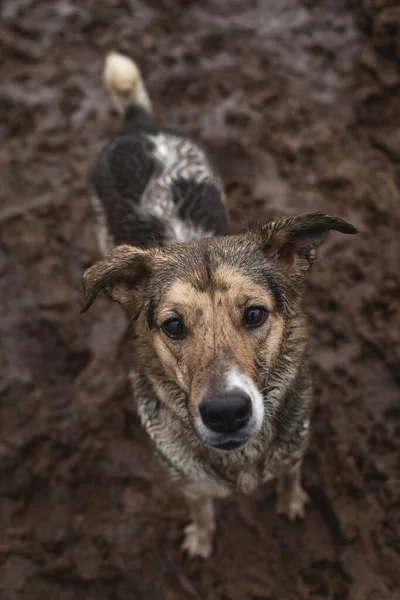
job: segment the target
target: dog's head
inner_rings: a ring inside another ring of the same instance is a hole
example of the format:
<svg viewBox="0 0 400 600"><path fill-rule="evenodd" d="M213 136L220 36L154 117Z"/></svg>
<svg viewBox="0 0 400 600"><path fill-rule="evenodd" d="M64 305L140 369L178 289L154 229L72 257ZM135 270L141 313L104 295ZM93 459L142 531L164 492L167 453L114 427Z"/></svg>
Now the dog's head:
<svg viewBox="0 0 400 600"><path fill-rule="evenodd" d="M357 231L352 225L322 213L313 213L283 218L241 235L211 238L164 248L142 249L126 245L117 247L107 256L84 273L85 310L90 306L99 291L103 290L123 306L131 319L139 342L138 360L141 368L152 382L160 398L182 418L190 421L201 441L218 449L229 450L239 447L257 434L266 418L264 388L274 370L285 368L285 342L290 324L299 312L304 277L315 256L316 248L331 229L349 234ZM174 399L184 396L186 403ZM177 387L184 394L176 394Z"/></svg>

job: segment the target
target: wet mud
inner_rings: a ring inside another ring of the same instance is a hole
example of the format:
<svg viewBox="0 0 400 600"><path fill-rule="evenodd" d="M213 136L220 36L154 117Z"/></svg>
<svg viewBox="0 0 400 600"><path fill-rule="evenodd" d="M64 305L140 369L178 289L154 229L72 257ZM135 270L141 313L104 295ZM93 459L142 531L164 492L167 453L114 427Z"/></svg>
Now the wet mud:
<svg viewBox="0 0 400 600"><path fill-rule="evenodd" d="M130 600L134 599L281 600L394 600L400 597L400 248L400 15L398 2L385 0L279 0L188 1L178 0L84 0L4 0L0 7L0 341L0 600ZM311 500L305 521L292 525L274 515L274 488L265 487L250 497L235 497L218 504L218 525L214 557L208 561L190 561L178 550L188 515L182 499L164 489L138 424L127 380L126 322L118 307L100 298L89 313L81 316L81 272L98 257L88 202L87 172L94 154L119 124L100 79L104 53L113 48L128 53L141 64L159 119L187 130L202 140L224 179L235 230L293 211L324 210L353 222L361 233L351 238L333 234L323 246L311 274L305 301L310 320L312 361L316 388L311 445L305 462L304 483Z"/></svg>

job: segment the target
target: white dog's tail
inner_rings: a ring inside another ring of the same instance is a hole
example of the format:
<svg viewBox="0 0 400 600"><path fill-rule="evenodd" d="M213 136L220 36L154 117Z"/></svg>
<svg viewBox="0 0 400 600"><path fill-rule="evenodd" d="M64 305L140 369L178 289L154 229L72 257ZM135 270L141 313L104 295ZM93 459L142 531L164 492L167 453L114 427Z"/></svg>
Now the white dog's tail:
<svg viewBox="0 0 400 600"><path fill-rule="evenodd" d="M128 57L116 52L110 52L106 57L104 69L104 80L117 109L123 114L128 107L133 106L142 108L146 113L150 114L152 109L150 99L146 89L139 69L135 62Z"/></svg>

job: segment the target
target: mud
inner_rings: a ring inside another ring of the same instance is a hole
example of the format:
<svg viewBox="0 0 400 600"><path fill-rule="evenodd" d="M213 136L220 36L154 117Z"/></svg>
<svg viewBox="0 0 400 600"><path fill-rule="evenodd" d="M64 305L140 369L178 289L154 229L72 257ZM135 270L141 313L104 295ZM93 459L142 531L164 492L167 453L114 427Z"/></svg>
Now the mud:
<svg viewBox="0 0 400 600"><path fill-rule="evenodd" d="M400 316L399 312L400 148L400 12L396 0L279 0L212 0L205 2L122 0L72 2L68 0L4 0L1 5L0 240L0 600L99 600L124 599L290 600L305 599L394 600L400 597ZM127 382L126 325L119 308L100 298L88 315L80 316L82 270L98 257L87 198L87 171L94 154L118 124L100 80L104 53L112 47L132 55L140 62L159 117L167 123L185 128L203 141L224 178L235 230L286 212L321 209L352 221L362 232L352 239L333 234L321 251L310 279L307 298L316 389L312 442L305 464L304 482L311 499L306 521L293 525L274 515L274 491L267 487L249 498L233 498L220 504L215 554L210 561L188 561L178 550L188 516L183 502L162 487L137 421Z"/></svg>

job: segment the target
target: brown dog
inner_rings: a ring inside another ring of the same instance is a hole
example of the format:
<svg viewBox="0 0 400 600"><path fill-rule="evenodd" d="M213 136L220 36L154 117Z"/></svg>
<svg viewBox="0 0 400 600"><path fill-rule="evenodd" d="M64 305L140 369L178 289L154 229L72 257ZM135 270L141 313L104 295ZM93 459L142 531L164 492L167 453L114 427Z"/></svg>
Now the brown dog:
<svg viewBox="0 0 400 600"><path fill-rule="evenodd" d="M282 218L241 235L229 235L222 186L201 148L184 134L152 123L150 101L137 66L129 59L113 52L106 59L105 82L125 118L123 129L104 148L93 171L93 204L96 216L99 245L106 257L83 274L87 310L101 289L123 306L133 326L137 362L132 377L135 398L142 423L155 443L159 456L171 478L179 484L192 510L192 523L187 528L183 547L191 555L210 556L215 525L212 498L224 497L237 490L248 493L269 479L278 477L278 512L287 514L290 519L303 516L307 497L300 484L301 464L308 440L312 388L306 352L307 328L301 304L305 276L315 256L317 247L331 229L349 234L357 230L346 222L319 212Z"/></svg>

